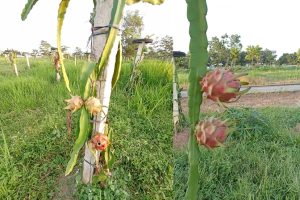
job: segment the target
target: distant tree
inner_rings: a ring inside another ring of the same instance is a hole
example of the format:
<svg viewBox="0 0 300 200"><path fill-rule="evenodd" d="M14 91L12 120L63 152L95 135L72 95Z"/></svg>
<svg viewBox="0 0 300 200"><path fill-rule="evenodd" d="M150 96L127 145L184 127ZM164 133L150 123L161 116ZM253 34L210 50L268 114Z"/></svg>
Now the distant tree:
<svg viewBox="0 0 300 200"><path fill-rule="evenodd" d="M289 64L288 63L288 58L287 60L288 54L289 53L283 53L283 55L279 57L278 61L277 61L279 65Z"/></svg>
<svg viewBox="0 0 300 200"><path fill-rule="evenodd" d="M276 62L276 56L277 58L276 51L272 51L268 49L264 49L266 50L261 51L260 60L261 63L265 65L271 65Z"/></svg>
<svg viewBox="0 0 300 200"><path fill-rule="evenodd" d="M51 54L51 46L47 41L43 40L42 40L39 47L39 52L44 56L50 56Z"/></svg>
<svg viewBox="0 0 300 200"><path fill-rule="evenodd" d="M300 47L297 52L297 63L299 66L300 62Z"/></svg>
<svg viewBox="0 0 300 200"><path fill-rule="evenodd" d="M135 53L136 53L135 48L136 50L137 46L136 44L132 44L133 39L139 38L141 37L141 33L143 29L144 26L143 19L139 14L139 11L137 10L133 11L128 11L125 16L124 18L124 22L122 25L123 32L122 33L122 45L124 49L123 51L123 55L130 58L134 57Z"/></svg>
<svg viewBox="0 0 300 200"><path fill-rule="evenodd" d="M223 66L234 65L238 62L240 54L242 48L241 39L240 41L241 36L237 34L229 35L227 33L223 34L220 38L216 37L212 37L211 41L209 41L209 63L215 65L221 65Z"/></svg>
<svg viewBox="0 0 300 200"><path fill-rule="evenodd" d="M283 65L296 65L298 63L298 59L296 51L295 53L283 53L283 54L278 60L278 64Z"/></svg>
<svg viewBox="0 0 300 200"><path fill-rule="evenodd" d="M165 36L159 40L157 47L157 52L159 57L162 58L168 58L172 57L173 49L173 39L172 37L167 35L168 36Z"/></svg>
<svg viewBox="0 0 300 200"><path fill-rule="evenodd" d="M147 53L148 57L153 58L171 58L173 53L173 38L170 36L167 35L161 38L156 37L150 45L149 43L145 50Z"/></svg>
<svg viewBox="0 0 300 200"><path fill-rule="evenodd" d="M298 59L297 54L296 52L292 53L291 53L287 55L287 60L288 64L292 65L296 65L298 63Z"/></svg>
<svg viewBox="0 0 300 200"><path fill-rule="evenodd" d="M241 40L241 36L237 34L232 34L234 35L231 35L229 39L230 39L229 44L230 54L230 58L231 66L235 66L239 59L242 47Z"/></svg>
<svg viewBox="0 0 300 200"><path fill-rule="evenodd" d="M38 56L39 52L37 49L33 49L31 53L31 57L32 56L35 58Z"/></svg>
<svg viewBox="0 0 300 200"><path fill-rule="evenodd" d="M255 45L251 45L246 48L246 60L250 61L252 66L254 66L254 64L256 64L260 61L260 57L262 48L258 45L254 46Z"/></svg>
<svg viewBox="0 0 300 200"><path fill-rule="evenodd" d="M242 66L245 66L247 63L246 57L247 53L245 51L241 51L240 54L239 59L237 63L238 64Z"/></svg>
<svg viewBox="0 0 300 200"><path fill-rule="evenodd" d="M240 55L240 50L234 47L230 49L230 54L231 66L235 66L236 64L239 59Z"/></svg>
<svg viewBox="0 0 300 200"><path fill-rule="evenodd" d="M82 48L76 47L73 53L73 56L82 57L83 55L83 51L80 49Z"/></svg>
<svg viewBox="0 0 300 200"><path fill-rule="evenodd" d="M226 42L221 40L217 37L212 37L211 41L209 41L209 52L210 62L212 65L216 65L216 66L220 65L220 64L224 66L228 61L228 50L225 45L226 45Z"/></svg>

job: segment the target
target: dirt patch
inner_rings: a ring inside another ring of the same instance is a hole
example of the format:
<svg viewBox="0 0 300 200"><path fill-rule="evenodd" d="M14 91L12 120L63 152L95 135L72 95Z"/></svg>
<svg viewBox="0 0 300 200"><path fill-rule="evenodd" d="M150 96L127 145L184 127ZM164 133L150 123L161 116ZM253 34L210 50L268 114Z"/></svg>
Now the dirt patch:
<svg viewBox="0 0 300 200"><path fill-rule="evenodd" d="M300 135L300 123L299 123L295 126L294 131L295 133Z"/></svg>
<svg viewBox="0 0 300 200"><path fill-rule="evenodd" d="M269 93L255 93L243 95L237 102L226 104L226 106L231 107L252 107L256 108L263 107L296 107L300 106L300 91L296 91L298 92L291 92ZM201 111L204 112L214 111L218 111L223 110L216 103L208 99L204 99L201 107ZM188 113L188 100L187 98L183 98L181 100L181 104L184 115Z"/></svg>
<svg viewBox="0 0 300 200"><path fill-rule="evenodd" d="M57 183L58 185L56 193L54 198L52 199L55 200L59 200L63 199L66 200L71 200L75 199L74 196L74 195L76 191L76 174L72 174L74 175L65 176L63 175L59 177L58 178Z"/></svg>
<svg viewBox="0 0 300 200"><path fill-rule="evenodd" d="M180 132L176 133L173 139L173 148L176 149L180 150L185 149L188 142L189 136L189 128L185 128Z"/></svg>
<svg viewBox="0 0 300 200"><path fill-rule="evenodd" d="M291 92L269 93L256 93L243 95L237 102L226 104L229 107L252 107L256 108L267 107L300 107L300 92L298 91L296 92ZM188 139L189 133L189 129L187 128L181 132L175 134L173 141L173 145L175 149L182 149L186 147ZM208 99L204 99L201 109L202 112L223 111L224 109L214 102ZM184 115L187 115L188 111L188 98L181 98L181 105ZM296 133L300 133L300 122L294 129Z"/></svg>

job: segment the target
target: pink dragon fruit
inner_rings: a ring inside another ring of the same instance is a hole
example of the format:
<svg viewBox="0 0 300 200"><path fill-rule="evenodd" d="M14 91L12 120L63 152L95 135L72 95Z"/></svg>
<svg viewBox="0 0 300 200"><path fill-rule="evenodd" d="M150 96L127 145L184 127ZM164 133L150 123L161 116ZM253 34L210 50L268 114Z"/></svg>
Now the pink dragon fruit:
<svg viewBox="0 0 300 200"><path fill-rule="evenodd" d="M202 79L200 83L202 87L202 91L206 94L207 98L217 102L229 102L230 100L240 96L242 94L247 92L250 88L247 89L242 92L240 92L241 85L244 85L249 83L241 82L238 78L240 77L245 75L246 74L235 75L232 71L223 69L217 69L215 70L207 73L205 77Z"/></svg>
<svg viewBox="0 0 300 200"><path fill-rule="evenodd" d="M107 136L106 135L97 133L98 134L96 134L92 137L91 142L93 148L99 151L103 151L107 148L109 144L109 140Z"/></svg>
<svg viewBox="0 0 300 200"><path fill-rule="evenodd" d="M229 129L225 122L215 118L209 118L198 123L195 129L195 135L199 144L203 145L209 149L217 147L224 143L227 137L229 130Z"/></svg>

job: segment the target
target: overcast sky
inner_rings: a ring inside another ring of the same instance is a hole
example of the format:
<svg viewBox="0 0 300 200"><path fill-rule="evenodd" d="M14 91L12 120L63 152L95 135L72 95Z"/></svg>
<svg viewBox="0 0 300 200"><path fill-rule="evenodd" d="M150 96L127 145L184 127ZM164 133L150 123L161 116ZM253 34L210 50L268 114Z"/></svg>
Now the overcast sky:
<svg viewBox="0 0 300 200"><path fill-rule="evenodd" d="M300 18L300 0L207 0L208 4L208 13L207 17L208 25L208 38L215 36L222 36L224 33L241 35L241 39L244 46L257 44L265 48L276 50L279 56L284 52L293 53L300 47L300 28L298 22ZM40 0L35 6L25 22L21 22L20 14L27 0L10 0L0 5L0 50L4 50L7 48L12 48L24 51L30 51L38 48L41 40L45 40L55 47L56 41L56 22L57 10L60 0L50 0L52 1ZM188 22L186 18L186 4L185 0L165 0L164 4L160 6L154 6L140 3L136 5L126 7L126 10L139 10L144 19L145 28L142 35L150 35L154 34L157 36L172 35L174 39L174 50L188 51L188 43L189 39L188 30ZM89 16L92 9L92 0L72 0L67 13L63 29L62 43L70 47L70 52L77 46L81 47L83 50L87 50L86 45L90 32Z"/></svg>

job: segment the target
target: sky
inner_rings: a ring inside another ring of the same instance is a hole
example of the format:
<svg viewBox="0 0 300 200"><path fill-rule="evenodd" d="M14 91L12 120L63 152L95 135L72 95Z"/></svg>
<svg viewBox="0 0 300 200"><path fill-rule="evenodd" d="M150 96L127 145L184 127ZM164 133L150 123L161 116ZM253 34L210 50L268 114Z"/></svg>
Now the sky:
<svg viewBox="0 0 300 200"><path fill-rule="evenodd" d="M300 0L207 0L208 8L208 16L207 14L208 28L207 35L209 39L214 36L220 36L224 34L237 34L241 35L241 39L244 49L249 45L260 45L261 47L276 51L279 56L283 53L291 53L297 51L300 46L300 28L298 24L300 17ZM9 48L17 49L21 51L30 51L38 48L41 40L45 40L55 47L56 41L56 26L57 10L60 0L40 0L33 9L25 22L21 21L20 14L27 0L11 0L1 4L0 9L0 51ZM126 10L139 10L145 25L142 35L153 35L160 37L167 35L173 36L174 42L174 50L178 50L187 52L189 40L188 30L189 26L186 16L186 0L165 0L165 3L159 6L154 6L144 3L140 3L130 6L126 6ZM62 35L62 43L70 48L71 53L77 46L85 51L88 50L86 46L90 31L89 17L93 7L92 0L71 0L65 19Z"/></svg>

